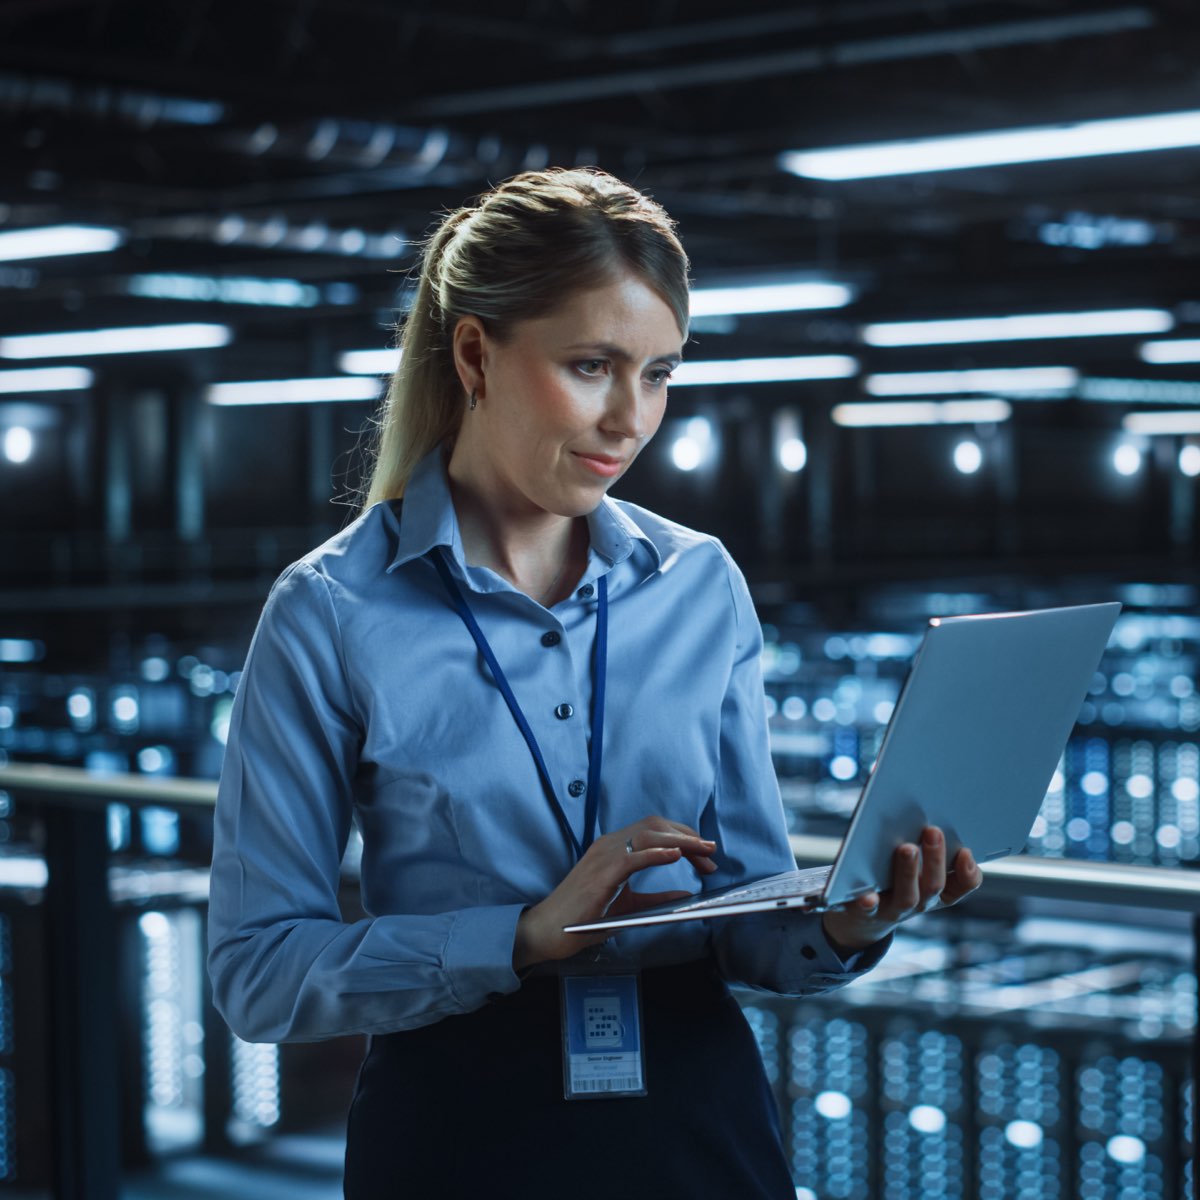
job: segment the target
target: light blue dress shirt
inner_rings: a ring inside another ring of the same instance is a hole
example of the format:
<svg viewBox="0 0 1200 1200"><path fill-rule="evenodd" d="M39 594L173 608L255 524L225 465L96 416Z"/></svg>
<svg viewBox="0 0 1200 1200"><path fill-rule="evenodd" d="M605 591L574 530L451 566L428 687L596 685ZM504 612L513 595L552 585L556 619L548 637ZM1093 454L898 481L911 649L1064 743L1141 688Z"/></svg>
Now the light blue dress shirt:
<svg viewBox="0 0 1200 1200"><path fill-rule="evenodd" d="M397 1031L473 1010L521 985L511 963L516 924L523 909L548 895L573 866L573 856L549 804L529 749L463 622L451 606L430 558L445 555L540 744L563 808L581 839L587 774L597 579L609 577L609 647L599 831L616 830L652 813L686 823L717 843L718 871L703 878L684 860L635 875L636 890L701 889L742 882L794 867L769 749L760 661L761 630L743 577L719 541L609 497L589 516L590 549L586 571L569 597L548 610L490 569L467 565L439 449L418 464L402 504L381 502L281 574L266 600L234 702L216 810L209 918L209 967L216 1005L238 1036L253 1041L306 1041L346 1034ZM816 916L792 913L638 928L610 940L603 951L613 962L667 965L713 955L725 979L794 995L838 987L878 961L886 942L845 965L827 944ZM353 820L362 833L361 892L366 919L344 923L337 904L338 874Z"/></svg>

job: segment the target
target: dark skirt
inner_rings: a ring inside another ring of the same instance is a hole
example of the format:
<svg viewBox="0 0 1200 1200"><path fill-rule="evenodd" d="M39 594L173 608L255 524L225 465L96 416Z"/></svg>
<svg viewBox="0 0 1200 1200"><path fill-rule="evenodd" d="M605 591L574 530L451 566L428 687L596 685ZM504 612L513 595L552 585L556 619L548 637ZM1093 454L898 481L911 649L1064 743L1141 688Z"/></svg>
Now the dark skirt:
<svg viewBox="0 0 1200 1200"><path fill-rule="evenodd" d="M648 1096L564 1101L557 978L530 977L518 991L471 1013L411 1031L371 1037L349 1113L344 1187L347 1200L492 1200L554 1198L621 1200L794 1200L795 1191L782 1149L777 1108L752 1034L735 1000L707 962L644 970L642 980Z"/></svg>

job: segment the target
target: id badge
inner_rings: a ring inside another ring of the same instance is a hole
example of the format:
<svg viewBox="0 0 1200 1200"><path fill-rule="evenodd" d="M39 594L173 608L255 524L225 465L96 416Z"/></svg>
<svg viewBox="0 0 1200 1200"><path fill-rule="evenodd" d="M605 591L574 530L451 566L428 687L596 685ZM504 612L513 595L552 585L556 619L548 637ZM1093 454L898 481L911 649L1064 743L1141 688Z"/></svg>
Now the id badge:
<svg viewBox="0 0 1200 1200"><path fill-rule="evenodd" d="M563 974L560 978L560 1007L562 1028L564 1093L565 1099L616 1098L647 1095L642 1027L640 980L638 974L593 974Z"/></svg>

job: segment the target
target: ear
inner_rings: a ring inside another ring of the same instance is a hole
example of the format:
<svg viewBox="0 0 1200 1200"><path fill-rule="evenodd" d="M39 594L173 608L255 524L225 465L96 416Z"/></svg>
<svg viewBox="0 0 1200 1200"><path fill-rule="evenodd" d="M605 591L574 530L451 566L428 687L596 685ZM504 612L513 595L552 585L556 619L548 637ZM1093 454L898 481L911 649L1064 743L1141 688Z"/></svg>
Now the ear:
<svg viewBox="0 0 1200 1200"><path fill-rule="evenodd" d="M475 393L478 398L484 398L486 390L485 384L488 343L488 335L481 321L472 314L459 319L454 329L452 343L455 368L465 393L469 395Z"/></svg>

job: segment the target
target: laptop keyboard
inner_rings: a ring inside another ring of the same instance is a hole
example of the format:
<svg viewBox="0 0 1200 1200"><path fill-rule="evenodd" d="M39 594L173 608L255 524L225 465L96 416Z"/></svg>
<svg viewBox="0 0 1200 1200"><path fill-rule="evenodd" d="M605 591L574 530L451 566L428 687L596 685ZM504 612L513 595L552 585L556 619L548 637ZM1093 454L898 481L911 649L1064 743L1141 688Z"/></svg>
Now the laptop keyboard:
<svg viewBox="0 0 1200 1200"><path fill-rule="evenodd" d="M689 904L675 906L681 911L701 910L726 904L790 898L817 894L822 890L832 869L832 864L785 872L741 887L723 890L719 894L699 899Z"/></svg>

